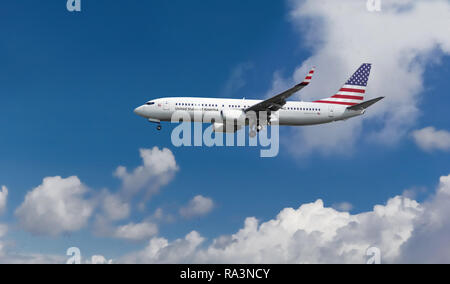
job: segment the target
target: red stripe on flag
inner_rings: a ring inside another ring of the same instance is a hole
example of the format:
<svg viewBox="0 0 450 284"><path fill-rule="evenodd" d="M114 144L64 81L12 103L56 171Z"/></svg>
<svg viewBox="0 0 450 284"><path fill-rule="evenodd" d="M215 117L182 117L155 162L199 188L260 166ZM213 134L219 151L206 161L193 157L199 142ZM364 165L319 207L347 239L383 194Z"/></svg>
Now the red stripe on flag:
<svg viewBox="0 0 450 284"><path fill-rule="evenodd" d="M332 101L315 101L315 103L324 103L333 104L346 105L350 106L357 105L357 103L342 102Z"/></svg>
<svg viewBox="0 0 450 284"><path fill-rule="evenodd" d="M361 100L362 100L365 98L361 96L344 95L337 95L339 94L332 96L332 98L348 99Z"/></svg>
<svg viewBox="0 0 450 284"><path fill-rule="evenodd" d="M345 88L341 88L340 91L345 92L363 93L365 93L365 90L361 89Z"/></svg>
<svg viewBox="0 0 450 284"><path fill-rule="evenodd" d="M312 79L312 76L307 76L305 79L305 80Z"/></svg>

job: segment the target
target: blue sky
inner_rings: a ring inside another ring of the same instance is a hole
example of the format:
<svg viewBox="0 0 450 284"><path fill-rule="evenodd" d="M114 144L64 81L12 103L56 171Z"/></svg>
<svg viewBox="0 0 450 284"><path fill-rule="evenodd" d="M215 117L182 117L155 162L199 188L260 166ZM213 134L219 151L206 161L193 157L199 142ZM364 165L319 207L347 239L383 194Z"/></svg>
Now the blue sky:
<svg viewBox="0 0 450 284"><path fill-rule="evenodd" d="M95 193L107 188L114 193L122 186L113 173L120 164L132 170L141 164L139 148L167 147L174 153L179 169L173 180L149 201L145 210L140 211L134 202L130 221L139 222L149 216L158 208L175 215L180 207L198 194L214 199L215 209L205 217L189 220L179 219L159 224L159 234L172 241L196 230L209 239L239 231L246 217L254 216L262 220L269 220L285 207L296 207L322 198L328 207L341 202L351 202L354 214L367 211L410 188L426 187L427 191L416 198L420 202L433 193L439 177L448 174L449 154L441 151L426 152L419 148L409 133L393 144L373 143L367 138L370 131L377 128L376 121L363 124L364 130L347 154L324 154L313 150L309 155L294 156L287 146L302 147L301 141L291 139L289 131L282 130L280 155L270 159L260 158L258 148L176 148L171 145L170 132L174 126L166 124L160 133L132 112L134 108L150 99L167 96L222 97L236 69L244 65L248 66L239 78L244 83L227 95L237 98L264 98L272 86L275 71L287 78L313 53L306 37L289 18L290 5L282 1L258 1L257 8L252 1L161 1L129 1L83 0L83 12L67 13L64 1L5 1L0 12L0 63L0 130L0 185L6 185L9 190L7 211L0 220L10 226L7 239L14 242L17 250L27 253L64 254L68 246L78 246L88 255L99 253L113 259L144 244L94 236L91 231L92 223L81 230L58 237L36 236L19 226L14 211L23 201L26 193L41 184L44 177L59 176L76 176ZM450 129L448 117L450 58L440 55L440 63L426 64L423 87L417 104L420 114L408 131L433 126L439 129ZM355 70L348 70L348 74L338 74L344 80ZM318 66L318 78L326 66ZM379 104L390 104L388 98Z"/></svg>

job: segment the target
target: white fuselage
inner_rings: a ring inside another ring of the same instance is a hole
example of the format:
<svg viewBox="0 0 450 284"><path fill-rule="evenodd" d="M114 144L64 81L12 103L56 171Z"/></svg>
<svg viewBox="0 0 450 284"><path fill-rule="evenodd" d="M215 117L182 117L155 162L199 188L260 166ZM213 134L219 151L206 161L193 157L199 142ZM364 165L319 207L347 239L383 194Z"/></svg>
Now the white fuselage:
<svg viewBox="0 0 450 284"><path fill-rule="evenodd" d="M232 99L210 98L176 97L171 98L162 98L153 100L135 109L135 113L154 122L167 121L171 121L174 113L178 111L188 112L191 117L191 121L198 122L203 122L202 118L193 114L198 113L220 115L222 112L231 110L242 111L262 101L260 100ZM346 105L295 101L288 101L282 108L276 112L278 117L278 124L282 125L297 126L312 125L328 123L333 121L342 120L361 115L365 111L356 111L348 110Z"/></svg>

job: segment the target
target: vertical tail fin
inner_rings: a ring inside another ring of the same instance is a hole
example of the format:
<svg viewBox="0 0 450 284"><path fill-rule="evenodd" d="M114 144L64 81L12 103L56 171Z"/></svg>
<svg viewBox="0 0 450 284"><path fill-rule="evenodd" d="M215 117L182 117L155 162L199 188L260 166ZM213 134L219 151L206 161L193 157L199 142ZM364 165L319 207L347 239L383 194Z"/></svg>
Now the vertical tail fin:
<svg viewBox="0 0 450 284"><path fill-rule="evenodd" d="M368 81L371 69L371 63L363 63L359 68L342 87L336 94L329 98L320 100L314 102L321 103L327 103L343 105L351 106L359 104L363 102Z"/></svg>

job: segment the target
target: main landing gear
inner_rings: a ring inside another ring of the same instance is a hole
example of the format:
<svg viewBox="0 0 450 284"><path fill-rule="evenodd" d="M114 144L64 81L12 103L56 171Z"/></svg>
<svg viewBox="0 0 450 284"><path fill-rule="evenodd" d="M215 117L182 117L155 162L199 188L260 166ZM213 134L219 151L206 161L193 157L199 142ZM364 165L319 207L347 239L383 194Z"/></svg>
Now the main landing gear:
<svg viewBox="0 0 450 284"><path fill-rule="evenodd" d="M249 136L252 138L256 137L257 133L258 133L264 129L265 128L261 125L252 125L254 126L250 126L250 129Z"/></svg>
<svg viewBox="0 0 450 284"><path fill-rule="evenodd" d="M259 132L263 130L263 126L261 125L257 125L256 130L257 128L257 132Z"/></svg>

